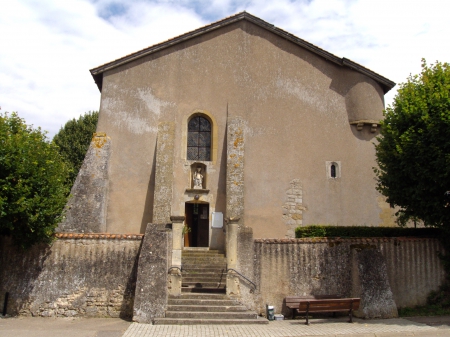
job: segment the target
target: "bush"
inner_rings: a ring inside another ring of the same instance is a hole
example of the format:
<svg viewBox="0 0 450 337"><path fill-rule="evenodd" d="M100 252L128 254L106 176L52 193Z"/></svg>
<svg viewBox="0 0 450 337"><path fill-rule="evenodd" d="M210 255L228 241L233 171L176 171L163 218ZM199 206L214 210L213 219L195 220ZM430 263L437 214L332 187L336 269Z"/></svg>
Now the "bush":
<svg viewBox="0 0 450 337"><path fill-rule="evenodd" d="M435 228L413 228L391 227L377 227L355 226L332 226L310 225L312 226L298 227L295 229L296 238L319 237L402 237L406 236L427 237L439 237L440 233L440 230Z"/></svg>
<svg viewBox="0 0 450 337"><path fill-rule="evenodd" d="M59 153L56 145L47 141L46 134L40 128L36 129L26 125L24 120L15 113L9 114L0 114L0 234L12 236L14 242L25 249L37 242L51 242L55 229L61 218L63 208L66 203L69 190L67 182L70 170Z"/></svg>
<svg viewBox="0 0 450 337"><path fill-rule="evenodd" d="M374 169L378 180L377 190L387 198L387 202L393 207L398 207L397 220L400 225L405 225L410 221L422 221L426 226L450 228L450 211L448 193L450 187L450 64L437 62L433 65L429 65L423 60L421 74L408 77L406 83L401 84L392 106L388 106L385 112L385 118L381 123L381 131L376 148L376 155L378 167Z"/></svg>
<svg viewBox="0 0 450 337"><path fill-rule="evenodd" d="M67 163L71 165L70 184L71 186L76 178L84 159L97 125L99 113L96 111L91 111L81 116L77 119L73 119L68 121L53 138L53 142L58 146L60 153Z"/></svg>

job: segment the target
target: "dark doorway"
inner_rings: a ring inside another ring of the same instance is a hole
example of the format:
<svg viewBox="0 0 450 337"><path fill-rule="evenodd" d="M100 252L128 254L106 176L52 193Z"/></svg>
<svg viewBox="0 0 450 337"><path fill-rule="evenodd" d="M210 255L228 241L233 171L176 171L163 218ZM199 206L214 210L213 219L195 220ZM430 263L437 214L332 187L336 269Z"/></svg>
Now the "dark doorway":
<svg viewBox="0 0 450 337"><path fill-rule="evenodd" d="M209 204L193 203L185 203L186 222L186 226L190 228L190 232L185 234L185 247L209 247Z"/></svg>

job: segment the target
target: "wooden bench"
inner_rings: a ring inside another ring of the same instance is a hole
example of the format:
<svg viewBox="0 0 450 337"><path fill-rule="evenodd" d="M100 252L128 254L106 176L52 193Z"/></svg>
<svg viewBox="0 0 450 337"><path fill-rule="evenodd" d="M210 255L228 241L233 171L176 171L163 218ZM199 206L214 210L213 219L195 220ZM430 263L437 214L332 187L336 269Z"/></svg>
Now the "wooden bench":
<svg viewBox="0 0 450 337"><path fill-rule="evenodd" d="M309 313L342 312L348 312L349 316L349 322L352 323L352 319L353 311L359 309L360 302L360 298L340 298L336 295L323 295L321 296L309 296L309 298L301 297L286 297L286 306L293 309L293 319L295 316L296 311L306 314L306 324L309 325Z"/></svg>
<svg viewBox="0 0 450 337"><path fill-rule="evenodd" d="M308 296L289 296L285 298L286 307L290 308L292 311L292 319L294 319L299 308L300 302L312 299L312 300L325 299L337 299L342 298L341 296L337 295L310 295Z"/></svg>

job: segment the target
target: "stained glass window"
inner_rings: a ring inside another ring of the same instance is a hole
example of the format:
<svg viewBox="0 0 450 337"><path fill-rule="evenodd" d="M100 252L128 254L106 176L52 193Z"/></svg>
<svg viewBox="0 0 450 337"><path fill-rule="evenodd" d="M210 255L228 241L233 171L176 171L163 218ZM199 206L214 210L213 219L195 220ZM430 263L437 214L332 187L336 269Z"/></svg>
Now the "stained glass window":
<svg viewBox="0 0 450 337"><path fill-rule="evenodd" d="M210 161L211 156L210 152L211 148L211 125L209 121L205 118L200 116L196 116L189 121L188 126L187 156L187 160L191 160Z"/></svg>

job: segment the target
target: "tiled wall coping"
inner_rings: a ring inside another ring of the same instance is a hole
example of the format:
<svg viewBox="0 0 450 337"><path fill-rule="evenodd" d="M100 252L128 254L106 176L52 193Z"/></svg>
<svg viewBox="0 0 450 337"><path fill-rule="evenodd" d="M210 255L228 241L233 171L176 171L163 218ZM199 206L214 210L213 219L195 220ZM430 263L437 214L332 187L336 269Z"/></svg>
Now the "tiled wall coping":
<svg viewBox="0 0 450 337"><path fill-rule="evenodd" d="M290 244L313 243L326 243L343 242L366 243L374 243L396 241L414 241L438 240L437 238L417 237L378 237L356 238L344 238L336 237L334 238L300 238L278 239L255 239L254 241L255 243L276 244Z"/></svg>
<svg viewBox="0 0 450 337"><path fill-rule="evenodd" d="M282 244L321 243L344 242L367 243L399 241L413 241L438 240L437 238L411 237L377 237L355 238L344 238L336 237L334 238L299 238L277 239L273 239L269 238L265 239L255 239L254 243L277 244ZM99 233L56 233L55 237L59 239L113 239L118 240L122 239L133 240L142 240L145 234L121 234Z"/></svg>
<svg viewBox="0 0 450 337"><path fill-rule="evenodd" d="M58 239L94 239L125 240L142 240L144 234L120 234L100 233L56 233L55 236Z"/></svg>

